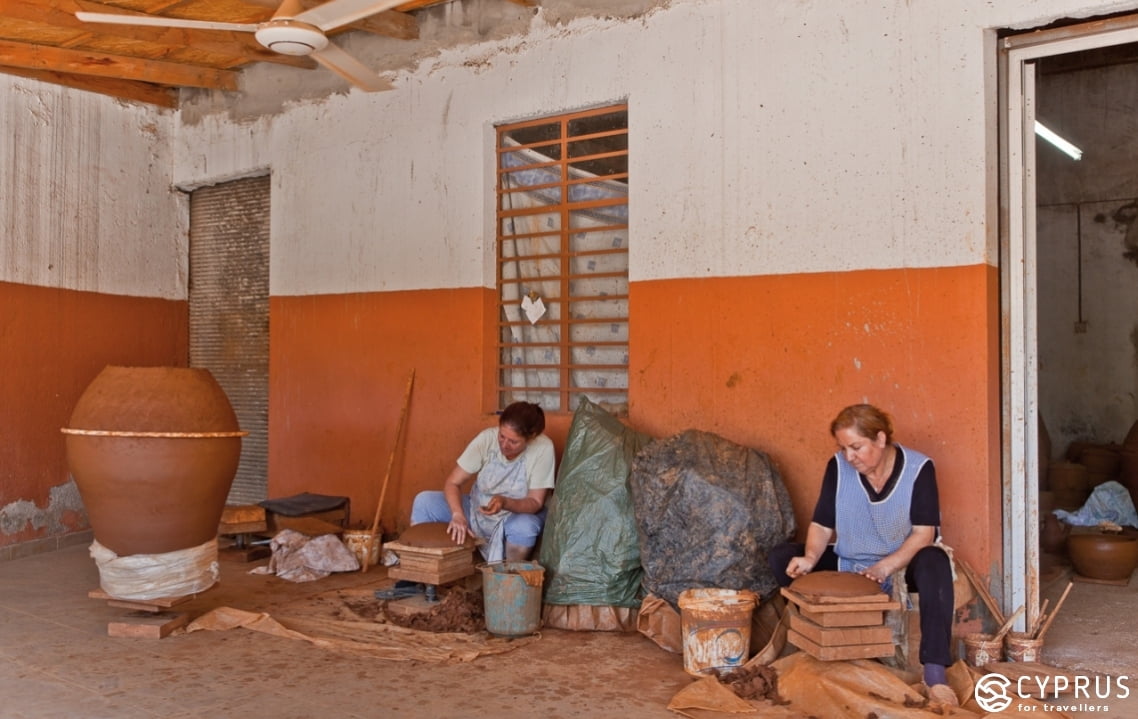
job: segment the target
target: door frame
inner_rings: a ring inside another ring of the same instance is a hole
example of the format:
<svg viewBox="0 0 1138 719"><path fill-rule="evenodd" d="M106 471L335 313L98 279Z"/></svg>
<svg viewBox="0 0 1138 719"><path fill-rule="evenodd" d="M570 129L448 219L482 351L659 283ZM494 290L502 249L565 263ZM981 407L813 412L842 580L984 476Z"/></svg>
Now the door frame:
<svg viewBox="0 0 1138 719"><path fill-rule="evenodd" d="M1000 38L998 43L999 87L1001 206L1000 236L1002 397L1003 585L1003 610L1009 614L1021 605L1027 608L1014 627L1021 632L1039 614L1039 480L1039 410L1038 406L1036 209L1035 190L1035 62L1040 58L1129 43L1138 42L1138 13Z"/></svg>

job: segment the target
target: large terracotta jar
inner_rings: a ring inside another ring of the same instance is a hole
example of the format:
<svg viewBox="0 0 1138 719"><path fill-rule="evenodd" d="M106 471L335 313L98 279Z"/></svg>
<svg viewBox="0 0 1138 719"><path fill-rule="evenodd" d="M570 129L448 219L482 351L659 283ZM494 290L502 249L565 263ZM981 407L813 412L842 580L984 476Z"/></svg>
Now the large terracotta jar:
<svg viewBox="0 0 1138 719"><path fill-rule="evenodd" d="M222 511L239 462L243 435L227 396L208 370L170 367L107 367L92 382L77 401L65 432L67 459L92 524L96 541L119 555L158 554L196 547L215 538Z"/></svg>

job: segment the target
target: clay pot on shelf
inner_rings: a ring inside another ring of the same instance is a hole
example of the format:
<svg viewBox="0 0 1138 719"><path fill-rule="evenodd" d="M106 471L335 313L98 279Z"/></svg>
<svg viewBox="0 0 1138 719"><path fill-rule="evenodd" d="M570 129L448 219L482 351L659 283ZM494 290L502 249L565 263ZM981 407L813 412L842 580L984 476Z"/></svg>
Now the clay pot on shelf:
<svg viewBox="0 0 1138 719"><path fill-rule="evenodd" d="M1111 581L1127 580L1138 565L1138 536L1131 534L1111 534L1092 532L1090 533L1073 533L1068 537L1067 544L1069 555L1077 573L1087 578Z"/></svg>
<svg viewBox="0 0 1138 719"><path fill-rule="evenodd" d="M1049 470L1049 484L1053 493L1054 506L1058 508L1072 510L1080 508L1089 496L1090 492L1086 467L1080 464L1072 462L1051 462Z"/></svg>
<svg viewBox="0 0 1138 719"><path fill-rule="evenodd" d="M1052 513L1048 512L1044 517L1043 525L1039 537L1040 547L1044 552L1061 555L1065 551L1071 528L1069 524L1062 521Z"/></svg>
<svg viewBox="0 0 1138 719"><path fill-rule="evenodd" d="M96 377L79 398L64 432L69 466L87 511L96 541L119 555L158 554L196 547L216 537L219 522L240 458L242 432L227 396L208 370L171 367L107 367Z"/></svg>

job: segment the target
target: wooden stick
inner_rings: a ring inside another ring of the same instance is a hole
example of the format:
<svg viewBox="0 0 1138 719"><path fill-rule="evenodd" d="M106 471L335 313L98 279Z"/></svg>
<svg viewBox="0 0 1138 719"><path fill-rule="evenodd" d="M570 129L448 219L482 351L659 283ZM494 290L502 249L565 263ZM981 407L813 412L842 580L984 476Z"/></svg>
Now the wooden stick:
<svg viewBox="0 0 1138 719"><path fill-rule="evenodd" d="M995 600L971 567L962 558L957 561L957 566L961 568L978 593L992 615L996 622L1002 625L1006 620L1006 618L998 606Z"/></svg>
<svg viewBox="0 0 1138 719"><path fill-rule="evenodd" d="M1011 627L1017 618L1023 613L1025 609L1024 605L1021 605L1004 623L993 637L993 641L997 642L1002 641L1003 637Z"/></svg>
<svg viewBox="0 0 1138 719"><path fill-rule="evenodd" d="M1044 599L1044 600L1037 617L1030 627L1028 632L1030 637L1034 638L1046 617L1046 613L1049 603L1049 599Z"/></svg>
<svg viewBox="0 0 1138 719"><path fill-rule="evenodd" d="M367 540L364 560L361 564L361 571L367 573L370 563L369 559L370 549L379 529L381 513L389 480L394 462L398 451L408 409L416 370L412 369L407 382L403 404L391 453L382 485L374 517Z"/></svg>
<svg viewBox="0 0 1138 719"><path fill-rule="evenodd" d="M1064 602L1072 588L1074 583L1072 580L1068 584L1057 603L1055 608L1045 622L1039 632L1034 638L1041 640L1049 629Z"/></svg>

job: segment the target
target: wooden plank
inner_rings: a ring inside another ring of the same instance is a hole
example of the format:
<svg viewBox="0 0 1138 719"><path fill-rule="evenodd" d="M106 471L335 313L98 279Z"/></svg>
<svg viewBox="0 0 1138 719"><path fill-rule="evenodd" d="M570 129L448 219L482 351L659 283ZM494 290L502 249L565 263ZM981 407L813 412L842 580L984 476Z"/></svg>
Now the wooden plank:
<svg viewBox="0 0 1138 719"><path fill-rule="evenodd" d="M1071 578L1075 582L1114 586L1128 586L1130 582L1130 576L1123 579L1114 580L1100 579L1093 578L1074 573Z"/></svg>
<svg viewBox="0 0 1138 719"><path fill-rule="evenodd" d="M827 661L857 659L877 658L893 656L895 652L895 646L891 643L886 643L831 647L823 647L812 641L793 629L789 629L787 633L787 641L819 660Z"/></svg>
<svg viewBox="0 0 1138 719"><path fill-rule="evenodd" d="M383 545L383 549L389 549L397 554L404 552L412 554L435 556L441 557L465 552L472 553L473 548L461 545L456 545L449 547L423 547L408 545L397 542L390 542Z"/></svg>
<svg viewBox="0 0 1138 719"><path fill-rule="evenodd" d="M263 507L254 504L252 505L228 505L223 509L220 520L220 524L225 525L237 525L247 523L258 522L262 523L266 522L266 511Z"/></svg>
<svg viewBox="0 0 1138 719"><path fill-rule="evenodd" d="M114 637L145 638L161 639L167 636L176 629L186 625L189 620L189 613L170 613L150 614L142 612L136 612L125 616L119 620L109 622L107 629L108 636Z"/></svg>
<svg viewBox="0 0 1138 719"><path fill-rule="evenodd" d="M801 595L786 588L781 588L781 593L787 600L801 608L815 613L828 612L856 612L892 610L901 608L899 602L895 601L882 602L878 601L868 602L857 602L833 604L819 604L806 601Z"/></svg>
<svg viewBox="0 0 1138 719"><path fill-rule="evenodd" d="M828 647L892 643L892 633L889 627L883 625L873 626L834 628L824 628L803 618L796 613L792 613L790 617L790 628L822 647Z"/></svg>
<svg viewBox="0 0 1138 719"><path fill-rule="evenodd" d="M858 612L815 612L798 607L799 614L804 618L822 627L837 627L866 626L884 623L884 614L882 610Z"/></svg>
<svg viewBox="0 0 1138 719"><path fill-rule="evenodd" d="M876 592L872 594L852 596L842 596L820 595L808 593L795 592L798 596L802 597L803 601L808 603L822 605L849 604L862 604L885 603L890 601L890 597L882 592ZM786 591L795 591L789 589Z"/></svg>
<svg viewBox="0 0 1138 719"><path fill-rule="evenodd" d="M388 576L392 578L437 585L443 584L463 578L474 573L473 565L439 570L409 569L401 565L397 565L388 568Z"/></svg>
<svg viewBox="0 0 1138 719"><path fill-rule="evenodd" d="M142 611L156 611L151 608L167 609L191 600L198 595L194 594L177 597L166 597L143 600L134 600L117 598L108 594L99 587L88 592L89 598L104 600L115 603L111 606L136 609Z"/></svg>

